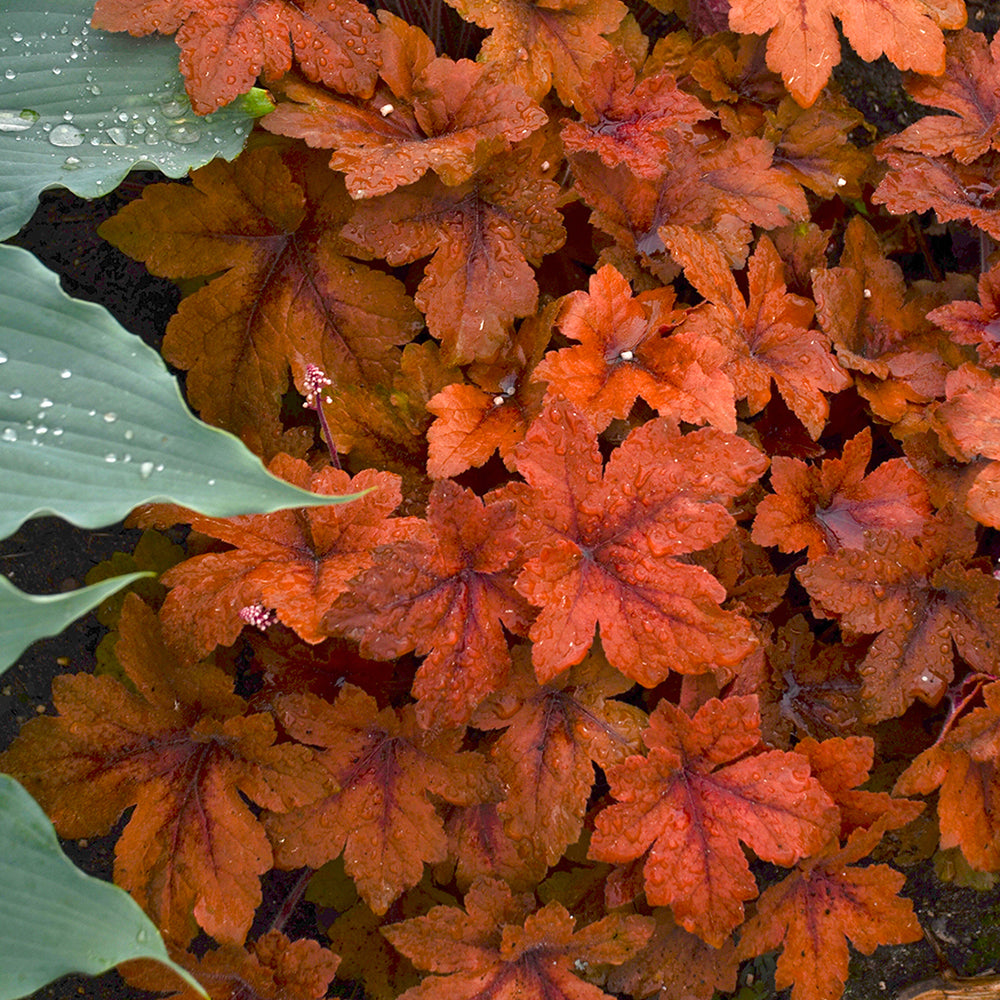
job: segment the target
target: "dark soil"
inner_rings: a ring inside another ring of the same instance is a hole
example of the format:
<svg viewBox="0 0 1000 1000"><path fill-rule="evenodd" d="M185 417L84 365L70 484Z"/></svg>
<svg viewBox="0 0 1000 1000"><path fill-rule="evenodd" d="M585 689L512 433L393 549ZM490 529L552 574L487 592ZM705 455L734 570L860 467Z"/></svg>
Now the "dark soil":
<svg viewBox="0 0 1000 1000"><path fill-rule="evenodd" d="M62 191L45 193L31 222L11 242L27 248L60 274L67 293L104 305L122 325L156 347L180 297L173 283L150 277L143 266L125 257L98 237L95 228L158 176L134 173L114 194L90 203ZM964 976L1000 971L1000 887L983 893L941 882L928 859L910 868L903 894L913 900L920 922L937 940L949 963ZM140 533L116 524L95 532L77 529L56 518L42 518L29 523L0 544L0 570L22 589L39 594L81 587L88 570L117 551L132 551ZM105 629L89 614L57 637L35 643L0 679L0 748L7 746L27 718L52 710L49 685L58 672L90 671L95 663L94 651ZM883 60L873 66L860 61L845 44L845 57L835 76L848 97L882 133L896 131L925 112L904 97L898 71ZM853 955L846 999L866 1000L895 996L903 988L939 973L938 959L927 941L912 945L878 949L872 957ZM127 987L114 972L99 978L69 977L40 991L35 997L61 1000L131 1000L149 995ZM110 879L114 836L97 840L64 843L66 851L85 871ZM994 3L969 1L970 26L991 34L1000 26L1000 11ZM773 963L759 962L745 969L740 982L756 974L758 987L740 992L748 1000L780 996L759 981Z"/></svg>

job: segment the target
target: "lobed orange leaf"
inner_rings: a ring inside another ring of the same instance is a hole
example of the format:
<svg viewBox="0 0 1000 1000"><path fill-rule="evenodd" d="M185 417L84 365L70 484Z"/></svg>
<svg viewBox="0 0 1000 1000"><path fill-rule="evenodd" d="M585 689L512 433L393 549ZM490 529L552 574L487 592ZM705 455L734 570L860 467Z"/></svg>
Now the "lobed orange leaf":
<svg viewBox="0 0 1000 1000"><path fill-rule="evenodd" d="M992 152L967 165L944 158L933 158L914 153L888 151L879 156L888 164L889 170L872 195L872 200L896 214L934 210L940 223L963 219L994 237L1000 239L1000 183L996 181L1000 159L1000 153Z"/></svg>
<svg viewBox="0 0 1000 1000"><path fill-rule="evenodd" d="M607 772L612 794L618 801L597 813L589 857L622 865L645 857L643 872L647 902L671 907L678 924L718 948L743 919L743 902L758 895L741 843L747 845L760 859L787 866L819 849L838 829L838 810L810 772L808 761L795 753L762 749L756 696L708 700L692 718L663 699L657 705L643 738L649 754L631 757Z"/></svg>
<svg viewBox="0 0 1000 1000"><path fill-rule="evenodd" d="M743 266L753 234L753 224L770 230L809 217L803 188L773 164L773 145L757 137L699 144L672 142L671 167L654 180L639 178L623 167L607 168L594 153L571 154L574 188L592 211L591 223L611 235L624 251L638 254L648 267L659 267L666 250L661 231L667 225L695 229L716 241L732 265Z"/></svg>
<svg viewBox="0 0 1000 1000"><path fill-rule="evenodd" d="M496 450L509 469L513 464L513 449L523 438L531 422L541 409L544 390L542 385L530 379L550 339L558 303L554 302L523 321L504 349L492 360L471 365L467 373L472 383L454 383L447 386L427 402L427 409L436 418L427 431L428 454L427 473L434 478L456 476L471 467L484 465Z"/></svg>
<svg viewBox="0 0 1000 1000"><path fill-rule="evenodd" d="M620 964L642 947L652 932L652 921L645 917L615 913L575 931L575 918L558 902L549 903L534 913L530 896L513 897L507 885L493 880L483 880L473 885L466 896L466 909L436 905L426 914L381 929L391 943L419 967L436 973L402 995L407 1000L435 997L445 1000L471 1000L476 996L507 995L530 1000L598 1000L606 994L577 975L589 965Z"/></svg>
<svg viewBox="0 0 1000 1000"><path fill-rule="evenodd" d="M465 60L454 61L442 56L422 66L406 66L407 89L402 95L383 87L367 100L340 95L310 84L290 82L283 87L283 99L261 124L271 132L303 139L313 148L333 149L329 166L344 173L348 191L355 198L370 198L412 183L432 169L448 187L467 181L491 159L545 124L547 116L518 86L498 82L486 65Z"/></svg>
<svg viewBox="0 0 1000 1000"><path fill-rule="evenodd" d="M961 28L966 20L964 3L953 4L951 11L940 7L936 11L922 0L899 0L891 5L875 0L730 0L729 29L743 33L763 34L770 31L767 46L767 66L781 75L786 87L800 104L810 107L827 83L832 70L840 61L840 44L833 17L839 17L844 34L860 57L870 63L883 54L898 67L936 76L945 71L945 49L941 27Z"/></svg>
<svg viewBox="0 0 1000 1000"><path fill-rule="evenodd" d="M538 290L532 265L561 245L566 234L555 206L559 187L544 177L530 145L492 159L487 174L451 188L430 177L359 205L343 232L347 239L396 266L433 254L416 293L416 304L425 312L428 329L442 344L445 361L454 364L491 359L507 341L510 321L536 311Z"/></svg>
<svg viewBox="0 0 1000 1000"><path fill-rule="evenodd" d="M474 752L459 752L463 733L456 728L432 735L418 725L411 705L397 712L389 708L379 711L374 699L352 685L345 685L333 706L312 695L290 695L278 700L277 713L285 730L295 739L320 749L316 760L326 773L326 791L302 807L283 813L270 811L262 818L274 848L275 866L292 870L306 865L317 868L343 854L346 871L356 882L360 895L374 912L381 915L403 891L419 883L425 862L438 863L446 859L447 837L430 795L454 803L480 801L488 790L482 758Z"/></svg>
<svg viewBox="0 0 1000 1000"><path fill-rule="evenodd" d="M154 0L138 5L130 0L97 0L91 23L94 28L143 35L153 33L174 34L181 50L180 65L194 110L205 115L251 89L262 72L266 80L276 80L291 68L292 58L310 79L347 93L371 95L379 69L379 25L367 8L356 0L226 0L222 4L213 0Z"/></svg>
<svg viewBox="0 0 1000 1000"><path fill-rule="evenodd" d="M825 460L819 467L810 467L799 460L778 455L772 459L771 484L775 493L762 499L757 508L752 537L760 545L775 545L783 552L792 552L808 546L808 558L814 559L840 548L865 548L867 532L882 529L894 529L911 538L918 535L931 514L930 498L923 478L903 459L890 459L865 476L865 470L871 457L871 431L867 427L844 445L842 456Z"/></svg>
<svg viewBox="0 0 1000 1000"><path fill-rule="evenodd" d="M918 102L947 110L953 114L926 116L884 141L883 148L894 148L933 156L952 155L959 163L968 164L992 150L1000 150L1000 95L996 89L1000 67L1000 42L987 43L985 36L978 32L964 29L946 39L946 63L944 73L939 76L910 78L906 82L906 88L911 97Z"/></svg>
<svg viewBox="0 0 1000 1000"><path fill-rule="evenodd" d="M723 369L734 384L736 398L746 398L750 414L758 413L770 401L772 380L788 406L802 422L814 440L819 438L829 414L829 405L824 393L834 393L849 387L851 379L830 353L829 339L812 328L813 302L787 291L783 264L768 237L761 237L748 265L749 296L745 303L720 249L711 239L681 227L667 226L660 231L672 255L683 265L686 277L708 301L690 313L679 330L714 337L729 353Z"/></svg>
<svg viewBox="0 0 1000 1000"><path fill-rule="evenodd" d="M977 568L964 566L976 544L967 523L940 515L928 526L921 540L911 540L898 532L873 532L865 550L841 549L799 568L796 573L820 611L854 632L877 635L860 667L865 720L880 721L901 715L916 697L932 706L940 702L954 674L953 647L975 669L990 669L995 649L1000 648L1000 612L996 609L1000 583Z"/></svg>
<svg viewBox="0 0 1000 1000"><path fill-rule="evenodd" d="M681 132L690 136L692 123L712 117L712 113L695 97L680 90L672 73L662 70L637 81L635 71L619 49L596 64L581 90L578 120L568 120L562 125L561 136L565 150L570 153L594 151L609 168L622 164L639 176L654 179L670 164L672 145L664 138L667 134Z"/></svg>
<svg viewBox="0 0 1000 1000"><path fill-rule="evenodd" d="M625 691L631 684L595 653L543 687L537 683L526 648L519 647L524 653L503 690L483 702L471 720L474 728L488 730L502 728L506 730L490 750L507 795L497 808L507 834L516 844L530 845L532 855L544 859L546 867L554 865L569 846L580 838L586 806L595 780L594 762L605 769L639 748L639 732L646 722L643 711L610 698Z"/></svg>
<svg viewBox="0 0 1000 1000"><path fill-rule="evenodd" d="M491 30L480 51L479 60L493 64L499 77L523 88L533 99L541 101L553 86L563 104L575 105L593 66L613 50L603 35L614 30L627 12L626 6L618 0L567 0L551 5L524 0L448 0L464 19Z"/></svg>
<svg viewBox="0 0 1000 1000"><path fill-rule="evenodd" d="M545 400L567 399L588 416L597 432L603 431L614 418L625 419L640 396L660 414L694 424L708 423L733 433L737 427L732 385L721 369L726 354L720 344L707 336L678 334L661 335L680 320L684 312L675 309L672 289L661 289L633 297L627 281L614 267L604 266L591 277L588 292L578 291L567 296L558 323L564 335L580 342L580 346L548 352L534 371L536 376L549 382Z"/></svg>
<svg viewBox="0 0 1000 1000"><path fill-rule="evenodd" d="M765 469L764 458L747 443L725 432L705 428L682 436L665 418L650 421L632 432L603 469L596 437L588 421L567 403L557 403L537 419L516 452L517 467L529 486L516 491L531 554L517 580L518 591L542 610L530 631L536 675L543 684L585 657L599 624L603 648L612 666L648 687L664 679L671 669L687 674L736 664L756 645L748 621L719 607L726 591L708 571L678 558L721 539L735 523L724 505L751 485Z"/></svg>
<svg viewBox="0 0 1000 1000"><path fill-rule="evenodd" d="M426 657L417 672L413 687L418 721L427 727L465 724L480 701L504 683L510 666L510 656L502 626L518 635L526 632L532 613L513 585L522 552L515 507L509 499L486 502L451 481L439 481L433 486L428 503L428 520L406 538L380 547L372 554L371 564L330 609L325 619L326 628L359 642L363 656L390 660L412 650Z"/></svg>
<svg viewBox="0 0 1000 1000"><path fill-rule="evenodd" d="M321 368L337 383L379 382L389 380L399 363L397 345L408 342L422 323L398 280L347 259L336 230L350 212L350 200L323 160L266 147L246 152L231 164L219 159L192 173L193 185L165 184L146 187L144 194L102 225L100 234L157 274L177 278L219 275L184 300L169 324L162 351L167 360L188 372L186 387L190 400L206 421L263 443L268 457L288 447L278 418L290 368L302 384L307 362Z"/></svg>
<svg viewBox="0 0 1000 1000"><path fill-rule="evenodd" d="M797 871L780 883L765 890L757 904L757 912L740 931L740 954L744 959L782 946L776 969L775 986L779 990L792 985L791 1000L839 1000L848 975L849 952L846 939L862 954L871 954L879 945L911 943L924 937L910 900L898 896L906 877L883 864L859 868L851 864L870 853L882 835L859 829L840 850L834 840L823 853L800 864Z"/></svg>
<svg viewBox="0 0 1000 1000"><path fill-rule="evenodd" d="M175 957L194 974L212 1000L315 1000L323 1000L340 963L339 956L312 939L289 940L281 931L271 930L262 935L248 949L227 945L206 952L199 958L186 954ZM161 965L151 962L131 962L121 970L129 984L148 991L164 992L176 989L176 977ZM164 1000L197 1000L201 995L189 988L169 994Z"/></svg>
<svg viewBox="0 0 1000 1000"><path fill-rule="evenodd" d="M195 530L234 546L229 551L195 556L168 570L160 579L170 589L159 614L168 639L189 658L198 659L218 645L232 645L246 624L239 611L249 605L261 604L308 643L319 643L330 635L322 626L323 617L354 576L371 564L373 548L382 543L407 537L419 522L414 518L389 518L401 501L399 476L367 469L356 476L328 467L314 474L306 462L279 454L268 467L272 473L299 487L319 493L340 494L371 490L353 503L226 518L209 518L188 510L157 505L139 513L136 519L141 525L188 522Z"/></svg>
<svg viewBox="0 0 1000 1000"><path fill-rule="evenodd" d="M135 807L115 848L115 879L146 910L171 941L186 947L199 926L222 943L242 944L262 897L258 877L273 867L271 846L247 801L279 813L313 799L323 788L309 749L288 742L277 745L274 721L268 713L247 714L247 702L233 693L233 679L208 662L193 667L179 662L164 644L155 615L134 595L127 595L122 610L116 654L131 688L109 676L63 675L55 680L53 696L59 715L32 720L1 758L3 770L17 777L42 805L63 837L106 835L125 809Z"/></svg>
<svg viewBox="0 0 1000 1000"><path fill-rule="evenodd" d="M1000 776L996 763L1000 756L1000 685L993 683L983 689L985 706L974 710L965 717L939 742L921 753L897 780L894 790L897 794L928 794L939 789L938 814L941 833L940 845L942 849L958 847L971 866L976 870L994 872L1000 870L1000 819L996 806L1000 799Z"/></svg>

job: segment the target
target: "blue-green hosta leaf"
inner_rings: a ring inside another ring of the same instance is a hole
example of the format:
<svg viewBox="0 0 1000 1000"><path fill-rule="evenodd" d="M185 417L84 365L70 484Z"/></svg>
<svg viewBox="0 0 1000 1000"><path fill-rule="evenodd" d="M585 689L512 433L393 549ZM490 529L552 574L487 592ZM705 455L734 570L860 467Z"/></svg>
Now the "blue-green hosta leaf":
<svg viewBox="0 0 1000 1000"><path fill-rule="evenodd" d="M154 959L168 966L203 996L207 996L191 975L171 960L156 928L130 896L118 887L82 873L61 851L53 826L29 794L9 775L0 775L0 982L0 1000L12 1000L28 996L51 981L71 973L98 975L125 961L140 958Z"/></svg>
<svg viewBox="0 0 1000 1000"><path fill-rule="evenodd" d="M34 595L25 593L16 587L5 577L0 574L0 675L6 670L30 644L41 638L56 635L77 618L94 608L105 599L137 579L155 574L148 572L132 572L69 592L50 595Z"/></svg>
<svg viewBox="0 0 1000 1000"><path fill-rule="evenodd" d="M176 178L218 156L231 159L240 152L254 120L240 101L203 118L192 112L178 68L178 50L172 38L157 36L141 38L92 30L88 25L94 0L1 0L0 5L0 239L13 235L32 215L40 190L61 185L88 199L112 191L131 168L148 165Z"/></svg>
<svg viewBox="0 0 1000 1000"><path fill-rule="evenodd" d="M79 526L93 528L120 520L142 502L169 501L218 517L304 506L319 506L355 498L321 496L304 491L270 475L236 437L196 420L184 404L177 384L157 353L122 328L102 307L70 298L59 288L57 276L20 248L0 245L0 539L12 533L28 518L53 513Z"/></svg>

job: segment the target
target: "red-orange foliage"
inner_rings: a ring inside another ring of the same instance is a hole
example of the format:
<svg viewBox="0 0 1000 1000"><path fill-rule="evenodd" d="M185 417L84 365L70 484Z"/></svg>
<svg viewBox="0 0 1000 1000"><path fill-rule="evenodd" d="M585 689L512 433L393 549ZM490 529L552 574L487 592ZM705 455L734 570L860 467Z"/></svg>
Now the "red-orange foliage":
<svg viewBox="0 0 1000 1000"><path fill-rule="evenodd" d="M936 795L940 841L983 871L1000 871L997 654L1000 647L1000 269L989 236L1000 239L1000 43L965 30L961 0L657 0L691 28L657 37L647 9L610 0L451 0L474 42L460 47L437 0L420 23L404 0L374 15L351 0L97 2L94 25L176 34L191 96L200 112L225 104L262 74L278 104L242 155L194 170L190 184L156 184L102 227L105 236L159 274L192 282L162 344L202 417L241 436L280 476L319 493L371 490L355 503L222 520L159 505L136 515L144 525L190 524L186 558L162 575L166 595L156 613L130 596L118 621L118 677L77 674L55 682L56 716L31 721L0 761L29 785L67 837L105 833L132 807L116 850L116 876L159 922L180 955L200 927L216 941L193 966L215 996L321 998L335 969L377 1000L494 997L710 996L735 988L736 962L781 947L776 980L802 998L838 997L849 951L916 939L918 932L884 833L911 823L923 805L897 795ZM841 54L834 21L864 59L883 52L905 69L911 96L936 111L876 144L828 75ZM301 869L336 952L262 932L261 875ZM332 381L318 405L343 471L302 400L313 365ZM977 267L941 247L976 226ZM938 227L892 215L933 210ZM878 847L889 864L862 863Z"/></svg>

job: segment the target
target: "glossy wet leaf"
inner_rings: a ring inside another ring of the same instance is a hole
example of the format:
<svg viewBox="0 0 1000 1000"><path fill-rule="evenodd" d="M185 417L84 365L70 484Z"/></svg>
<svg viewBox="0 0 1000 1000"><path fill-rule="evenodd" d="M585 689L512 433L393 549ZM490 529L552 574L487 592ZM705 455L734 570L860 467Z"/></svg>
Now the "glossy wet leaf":
<svg viewBox="0 0 1000 1000"><path fill-rule="evenodd" d="M74 972L97 975L122 962L138 958L152 958L168 966L201 994L205 995L192 976L172 962L156 928L124 890L82 873L61 851L53 827L31 796L9 775L0 775L0 922L0 1000L11 1000L28 996L55 979Z"/></svg>
<svg viewBox="0 0 1000 1000"><path fill-rule="evenodd" d="M0 247L0 470L0 538L10 534L29 518L53 513L81 527L96 527L117 521L141 503L157 500L173 501L216 517L343 501L308 493L272 477L235 437L197 421L184 406L178 387L157 354L118 325L102 307L70 299L59 288L57 278L23 249Z"/></svg>
<svg viewBox="0 0 1000 1000"><path fill-rule="evenodd" d="M96 31L89 27L90 4L76 0L56 0L40 5L30 0L7 0L0 8L0 238L10 237L30 218L41 190L62 186L87 199L111 192L128 172L139 165L151 167L176 178L216 157L234 158L241 150L255 118L240 101L205 118L195 115L185 94L174 42L165 38L138 39Z"/></svg>
<svg viewBox="0 0 1000 1000"><path fill-rule="evenodd" d="M25 593L16 587L4 576L0 576L0 673L16 661L23 650L38 639L58 634L74 620L92 609L108 597L135 580L153 574L138 572L123 575L70 592L51 595L37 595Z"/></svg>

